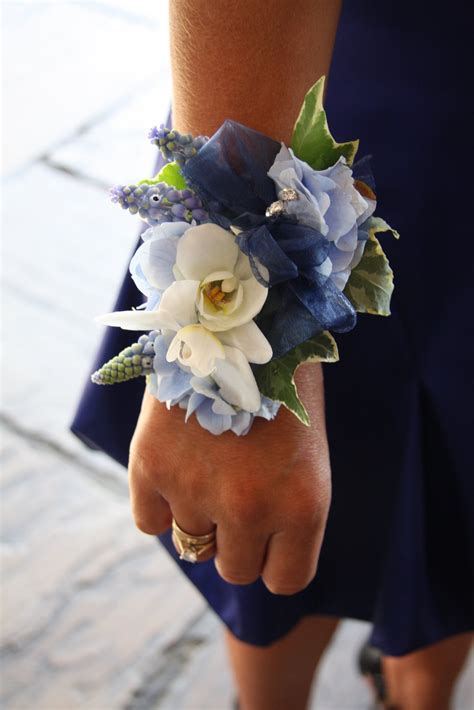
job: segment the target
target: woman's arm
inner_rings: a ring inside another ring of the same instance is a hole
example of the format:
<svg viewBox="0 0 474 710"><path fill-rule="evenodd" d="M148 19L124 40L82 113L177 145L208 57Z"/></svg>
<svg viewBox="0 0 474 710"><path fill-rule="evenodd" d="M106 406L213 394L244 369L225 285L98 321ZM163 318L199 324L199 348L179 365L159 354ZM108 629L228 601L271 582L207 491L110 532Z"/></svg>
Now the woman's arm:
<svg viewBox="0 0 474 710"><path fill-rule="evenodd" d="M268 588L275 593L292 594L304 588L314 577L330 501L330 472L325 425L322 369L318 364L303 365L297 372L297 383L312 420L311 428L304 427L283 406L274 422L256 420L248 436L236 437L231 431L217 437L202 429L193 418L185 425L183 411L176 407L169 411L151 395L145 392L141 413L131 445L129 469L132 506L137 526L146 533L159 534L168 528L173 514L182 528L197 535L206 534L217 524L217 569L227 582L247 584L261 577ZM174 127L197 134L210 134L227 118L232 118L289 143L293 123L306 90L328 69L341 5L337 0L238 0L170 0Z"/></svg>
<svg viewBox="0 0 474 710"><path fill-rule="evenodd" d="M178 130L210 136L226 118L231 118L289 144L294 123L307 90L323 75L328 75L341 4L340 0L170 0L170 31L173 80L173 124Z"/></svg>

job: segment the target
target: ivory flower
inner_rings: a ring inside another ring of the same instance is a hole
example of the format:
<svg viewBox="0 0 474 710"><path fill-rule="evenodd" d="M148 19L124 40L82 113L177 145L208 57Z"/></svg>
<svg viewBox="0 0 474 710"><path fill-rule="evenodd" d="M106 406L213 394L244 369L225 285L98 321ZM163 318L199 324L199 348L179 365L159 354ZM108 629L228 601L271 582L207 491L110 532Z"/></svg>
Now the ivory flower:
<svg viewBox="0 0 474 710"><path fill-rule="evenodd" d="M182 282L184 291L186 282L191 281L197 282L196 305L199 321L211 331L225 331L249 323L260 311L267 297L268 289L257 281L251 270L249 259L239 249L232 233L214 224L204 224L187 230L178 241L174 271L178 288Z"/></svg>
<svg viewBox="0 0 474 710"><path fill-rule="evenodd" d="M156 237L146 241L141 250L140 282L142 290L150 294L149 288L159 289L168 284L151 310L120 311L106 314L97 318L98 322L131 330L153 330L172 331L177 334L173 344L172 357L183 358L196 376L207 376L215 366L215 358L223 358L223 346L238 348L251 363L262 364L271 360L272 351L268 341L253 320L260 311L267 297L268 289L257 281L251 270L249 260L238 248L233 234L212 223L188 228L179 238L174 234L165 234L162 225ZM173 251L175 249L175 264L171 270ZM170 274L174 274L175 281L170 283ZM183 329L200 324L201 328ZM163 250L163 266L161 266L161 250Z"/></svg>

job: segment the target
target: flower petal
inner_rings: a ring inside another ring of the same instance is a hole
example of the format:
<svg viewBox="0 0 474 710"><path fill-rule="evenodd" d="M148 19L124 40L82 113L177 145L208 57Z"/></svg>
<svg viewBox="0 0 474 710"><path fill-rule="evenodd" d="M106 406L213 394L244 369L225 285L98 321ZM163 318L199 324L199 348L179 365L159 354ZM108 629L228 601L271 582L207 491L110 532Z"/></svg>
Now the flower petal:
<svg viewBox="0 0 474 710"><path fill-rule="evenodd" d="M199 281L185 280L183 281L174 281L164 292L161 299L158 312L167 312L178 324L181 327L198 322L196 311L196 300L198 293L199 285Z"/></svg>
<svg viewBox="0 0 474 710"><path fill-rule="evenodd" d="M232 424L231 429L235 434L239 436L247 434L251 427L253 422L254 417L250 412L241 411L232 418Z"/></svg>
<svg viewBox="0 0 474 710"><path fill-rule="evenodd" d="M347 268L351 262L353 257L353 251L343 251L339 249L332 243L331 243L329 252L329 256L331 260L333 268L333 272L336 271L340 271Z"/></svg>
<svg viewBox="0 0 474 710"><path fill-rule="evenodd" d="M213 272L220 271L227 271L232 273L239 254L239 250L233 234L214 224L207 223L188 229L178 242L177 250L176 265L180 272L186 279L201 280Z"/></svg>
<svg viewBox="0 0 474 710"><path fill-rule="evenodd" d="M371 198L366 198L367 207L365 211L358 216L357 221L358 226L362 225L366 220L372 216L375 211L377 203L376 200L370 199Z"/></svg>
<svg viewBox="0 0 474 710"><path fill-rule="evenodd" d="M216 361L216 369L212 376L220 389L220 393L225 400L231 404L239 407L249 412L255 412L260 409L261 401L260 393L252 371L245 355L239 349L232 347L224 346L225 356L225 360L220 360Z"/></svg>
<svg viewBox="0 0 474 710"><path fill-rule="evenodd" d="M363 255L367 241L363 240L359 240L357 244L351 263L349 265L350 270L354 269L359 263Z"/></svg>
<svg viewBox="0 0 474 710"><path fill-rule="evenodd" d="M181 364L190 368L192 373L198 377L205 377L211 374L214 370L219 359L225 358L225 349L219 340L208 330L200 325L189 325L182 328L177 332L170 345L166 357L169 362L178 359Z"/></svg>
<svg viewBox="0 0 474 710"><path fill-rule="evenodd" d="M185 422L187 422L189 418L194 412L206 399L205 395L202 394L194 390L190 396L188 401L185 419Z"/></svg>
<svg viewBox="0 0 474 710"><path fill-rule="evenodd" d="M358 233L357 225L354 223L352 227L348 232L337 239L334 243L337 249L344 251L349 251L353 253L357 245Z"/></svg>
<svg viewBox="0 0 474 710"><path fill-rule="evenodd" d="M261 407L256 416L262 417L268 420L274 419L278 412L280 408L281 404L279 401L273 400L262 395L261 400Z"/></svg>
<svg viewBox="0 0 474 710"><path fill-rule="evenodd" d="M252 269L250 263L249 257L240 250L239 253L236 264L234 268L234 276L239 280L244 280L252 277Z"/></svg>
<svg viewBox="0 0 474 710"><path fill-rule="evenodd" d="M332 262L329 256L318 266L314 268L318 271L318 272L324 276L330 276L331 272L332 272L333 268Z"/></svg>
<svg viewBox="0 0 474 710"><path fill-rule="evenodd" d="M207 398L214 399L219 396L217 392L217 386L211 377L198 377L194 376L191 380L191 385L194 391L205 396Z"/></svg>
<svg viewBox="0 0 474 710"><path fill-rule="evenodd" d="M263 364L269 361L272 356L272 349L268 341L260 329L253 320L245 324L225 331L219 332L218 336L221 342L225 345L237 348L243 352L249 362L259 364Z"/></svg>
<svg viewBox="0 0 474 710"><path fill-rule="evenodd" d="M227 416L214 413L212 406L212 400L206 400L196 410L196 417L200 425L214 435L219 435L231 428L232 418L230 415Z"/></svg>
<svg viewBox="0 0 474 710"><path fill-rule="evenodd" d="M154 349L155 353L153 363L153 368L155 373L160 376L167 375L172 375L177 365L174 363L167 362L166 356L169 345L169 340L159 334L154 341Z"/></svg>
<svg viewBox="0 0 474 710"><path fill-rule="evenodd" d="M149 239L142 244L135 253L130 263L130 272L138 288L145 293L148 293L144 289L144 282L150 287L163 290L169 287L174 282L173 267L176 261L177 246L179 241L178 235L158 238Z"/></svg>
<svg viewBox="0 0 474 710"><path fill-rule="evenodd" d="M176 236L180 237L190 226L188 222L181 221L183 222L166 222L147 229L141 235L142 241L147 241L151 239L157 239L166 238L172 236Z"/></svg>
<svg viewBox="0 0 474 710"><path fill-rule="evenodd" d="M193 377L191 380L191 385L195 392L200 394L209 399L213 400L212 411L217 414L234 416L236 414L235 410L226 402L220 396L217 385L211 377L203 378Z"/></svg>
<svg viewBox="0 0 474 710"><path fill-rule="evenodd" d="M219 271L213 272L209 274L201 281L201 285L204 285L213 281L223 281L228 279L232 279L235 275L230 271L219 270Z"/></svg>
<svg viewBox="0 0 474 710"><path fill-rule="evenodd" d="M208 318L206 313L200 313L199 320L210 330L218 332L234 328L249 322L260 312L266 300L268 293L268 288L262 285L252 276L251 278L240 282L242 289L242 300L239 307L230 312L221 311Z"/></svg>
<svg viewBox="0 0 474 710"><path fill-rule="evenodd" d="M105 314L95 317L95 321L104 325L119 327L125 330L135 330L142 331L155 330L161 328L161 318L157 311L130 310L126 311L118 311Z"/></svg>
<svg viewBox="0 0 474 710"><path fill-rule="evenodd" d="M226 322L228 317L239 308L243 300L244 292L242 285L239 283L235 291L227 296L230 297L228 302L216 305L208 298L203 290L201 290L198 305L199 319L206 323L216 321L219 325L224 318Z"/></svg>
<svg viewBox="0 0 474 710"><path fill-rule="evenodd" d="M356 221L355 211L352 205L350 192L345 192L341 189L336 189L330 193L331 204L325 216L326 222L329 228L327 239L333 241L346 234L352 228Z"/></svg>
<svg viewBox="0 0 474 710"><path fill-rule="evenodd" d="M331 280L338 290L343 291L350 277L351 269L347 268L337 272L333 272L331 276Z"/></svg>
<svg viewBox="0 0 474 710"><path fill-rule="evenodd" d="M174 371L171 375L158 376L157 397L161 402L165 402L171 400L175 401L180 399L190 392L191 388L190 384L191 374L183 370L176 364Z"/></svg>

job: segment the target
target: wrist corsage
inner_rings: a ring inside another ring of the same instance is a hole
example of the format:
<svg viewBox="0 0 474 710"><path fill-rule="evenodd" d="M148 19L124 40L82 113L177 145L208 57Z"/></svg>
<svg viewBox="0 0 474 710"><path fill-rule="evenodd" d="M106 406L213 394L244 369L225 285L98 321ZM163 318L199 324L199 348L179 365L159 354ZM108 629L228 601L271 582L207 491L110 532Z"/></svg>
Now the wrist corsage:
<svg viewBox="0 0 474 710"><path fill-rule="evenodd" d="M323 77L307 93L289 147L232 120L226 120L211 138L183 134L162 126L151 130L149 137L168 162L154 179L111 189L111 199L149 224L130 263L131 276L147 301L133 310L106 314L96 319L103 324L144 332L136 341L92 375L93 383L110 384L145 375L150 392L169 407L178 405L186 411L186 420L194 414L202 427L217 435L229 430L239 435L248 433L256 416L272 420L282 403L308 426L309 417L295 387L294 374L300 364L307 361L336 362L339 355L333 333L345 333L356 326L356 312L388 316L394 276L376 234L396 231L374 213L376 206L375 186L368 157L354 163L359 141L336 143L329 130L322 102L324 83Z"/></svg>

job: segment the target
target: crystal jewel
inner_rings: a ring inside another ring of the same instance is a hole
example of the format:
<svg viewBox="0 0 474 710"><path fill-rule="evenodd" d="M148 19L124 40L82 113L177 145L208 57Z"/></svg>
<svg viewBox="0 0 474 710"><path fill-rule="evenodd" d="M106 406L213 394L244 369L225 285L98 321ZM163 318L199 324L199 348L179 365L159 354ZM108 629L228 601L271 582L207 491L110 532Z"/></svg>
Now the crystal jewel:
<svg viewBox="0 0 474 710"><path fill-rule="evenodd" d="M299 195L297 191L295 189L291 188L284 188L279 192L278 196L280 200L285 201L294 201L299 199Z"/></svg>
<svg viewBox="0 0 474 710"><path fill-rule="evenodd" d="M192 549L183 549L180 555L180 559L182 559L188 562L194 563L197 562L197 556L196 552Z"/></svg>
<svg viewBox="0 0 474 710"><path fill-rule="evenodd" d="M265 216L269 218L278 216L285 212L285 203L287 202L294 201L299 199L299 195L297 191L292 188L284 188L278 193L279 200L274 202L266 209Z"/></svg>
<svg viewBox="0 0 474 710"><path fill-rule="evenodd" d="M277 216L283 213L284 209L284 205L282 201L279 200L274 202L266 209L265 216L268 218Z"/></svg>

